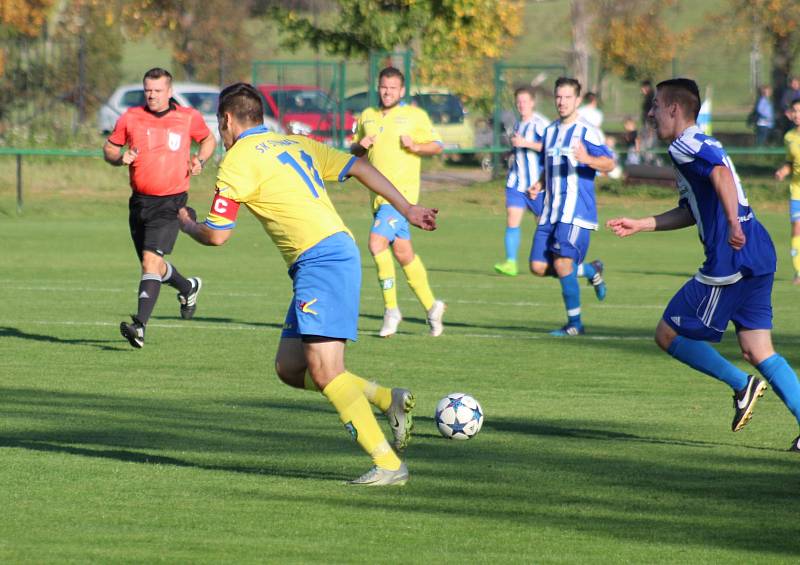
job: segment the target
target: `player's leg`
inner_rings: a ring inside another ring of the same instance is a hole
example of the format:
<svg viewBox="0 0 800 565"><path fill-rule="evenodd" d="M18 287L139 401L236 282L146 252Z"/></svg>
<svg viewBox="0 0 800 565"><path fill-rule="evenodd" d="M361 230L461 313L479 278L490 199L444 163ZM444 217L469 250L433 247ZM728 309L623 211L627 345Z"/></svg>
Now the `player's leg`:
<svg viewBox="0 0 800 565"><path fill-rule="evenodd" d="M567 316L567 322L562 328L552 331L550 335L562 337L582 335L585 331L581 319L581 312L580 289L575 266L581 263L589 246L590 230L585 229L574 225L558 223L550 240L549 251L553 257L553 266L559 279L562 290L562 296Z"/></svg>
<svg viewBox="0 0 800 565"><path fill-rule="evenodd" d="M553 233L553 224L546 223L538 225L533 237L529 257L529 267L532 274L539 277L552 276L556 276L552 263L552 256L548 250L550 239Z"/></svg>
<svg viewBox="0 0 800 565"><path fill-rule="evenodd" d="M603 275L604 269L604 265L601 260L597 259L590 262L582 262L577 266L576 271L578 277L584 277L589 285L593 287L597 299L601 301L605 299L607 292L607 287Z"/></svg>
<svg viewBox="0 0 800 565"><path fill-rule="evenodd" d="M406 223L404 228L398 232L398 237L392 242L392 250L395 257L401 265L409 285L426 312L427 322L430 328L430 336L439 337L443 332L443 316L447 307L444 302L435 298L430 286L426 269L420 257L414 251Z"/></svg>
<svg viewBox="0 0 800 565"><path fill-rule="evenodd" d="M746 279L748 293L740 299L741 306L736 312L733 319L737 329L737 335L744 358L759 371L771 385L800 425L800 383L795 372L785 359L774 350L771 337L772 319L771 292L774 280L774 275ZM792 451L800 451L798 437L792 445Z"/></svg>
<svg viewBox="0 0 800 565"><path fill-rule="evenodd" d="M667 306L657 327L655 339L657 344L675 359L730 386L734 393L734 417L732 423L732 431L740 431L749 420L756 402L765 390L765 383L735 366L721 355L709 342L719 342L740 300L742 287L736 284L723 287L705 285L691 278L676 294Z"/></svg>
<svg viewBox="0 0 800 565"><path fill-rule="evenodd" d="M517 261L521 230L520 226L525 209L524 194L519 192L513 188L506 188L505 193L507 216L507 222L504 239L505 257L505 261L495 264L494 267L495 271L506 276L515 276L518 274Z"/></svg>
<svg viewBox="0 0 800 565"><path fill-rule="evenodd" d="M378 278L384 301L384 317L382 326L378 334L382 337L388 337L395 334L402 319L402 315L398 307L396 283L396 273L391 251L389 250L390 244L395 239L395 227L397 223L397 217L402 217L390 206L383 204L376 213L369 237L368 247L376 265Z"/></svg>
<svg viewBox="0 0 800 565"><path fill-rule="evenodd" d="M180 314L183 319L191 319L196 311L198 296L202 287L202 280L198 277L185 278L175 266L165 260L162 275L162 282L169 285L177 290L177 299L180 305ZM186 205L189 196L185 192L171 197L166 197L162 211L163 221L167 225L164 240L160 242L164 255L171 253L179 232L179 224L177 220L178 210Z"/></svg>
<svg viewBox="0 0 800 565"><path fill-rule="evenodd" d="M791 254L794 273L793 283L800 286L800 200L790 200L791 232Z"/></svg>

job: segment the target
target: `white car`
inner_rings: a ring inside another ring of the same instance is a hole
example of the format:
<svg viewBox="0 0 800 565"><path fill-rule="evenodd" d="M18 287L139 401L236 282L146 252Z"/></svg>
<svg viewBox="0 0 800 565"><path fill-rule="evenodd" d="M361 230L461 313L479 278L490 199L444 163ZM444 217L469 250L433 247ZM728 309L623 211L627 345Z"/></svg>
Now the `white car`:
<svg viewBox="0 0 800 565"><path fill-rule="evenodd" d="M207 125L219 142L218 123L216 113L220 91L218 87L210 85L186 82L173 82L173 99L180 105L197 109L203 116ZM105 136L113 131L116 121L128 108L145 105L144 91L141 83L125 85L118 87L107 101L98 111L97 118L98 128ZM285 133L285 129L275 120L265 115L264 123L270 130L280 133Z"/></svg>

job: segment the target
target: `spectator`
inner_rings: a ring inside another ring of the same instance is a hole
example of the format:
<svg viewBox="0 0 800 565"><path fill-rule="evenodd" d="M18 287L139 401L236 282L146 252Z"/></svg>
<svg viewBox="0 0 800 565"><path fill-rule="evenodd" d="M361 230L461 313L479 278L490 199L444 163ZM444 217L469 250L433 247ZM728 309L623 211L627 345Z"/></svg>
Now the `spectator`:
<svg viewBox="0 0 800 565"><path fill-rule="evenodd" d="M583 98L584 105L579 110L579 116L586 120L592 126L602 131L603 113L598 106L599 101L597 95L593 92L587 92Z"/></svg>
<svg viewBox="0 0 800 565"><path fill-rule="evenodd" d="M638 132L634 118L628 115L623 122L623 129L622 140L625 146L626 156L625 165L637 165L641 163L640 150L640 142Z"/></svg>
<svg viewBox="0 0 800 565"><path fill-rule="evenodd" d="M651 164L655 162L655 156L652 150L655 144L656 138L655 131L652 124L648 118L655 96L655 92L650 80L643 80L640 85L640 90L642 94L641 120L640 151L641 160L642 162Z"/></svg>
<svg viewBox="0 0 800 565"><path fill-rule="evenodd" d="M772 95L772 88L768 85L762 85L760 88L760 95L754 108L754 122L757 146L764 146L769 140L773 129L775 125L775 119L774 110L771 99Z"/></svg>

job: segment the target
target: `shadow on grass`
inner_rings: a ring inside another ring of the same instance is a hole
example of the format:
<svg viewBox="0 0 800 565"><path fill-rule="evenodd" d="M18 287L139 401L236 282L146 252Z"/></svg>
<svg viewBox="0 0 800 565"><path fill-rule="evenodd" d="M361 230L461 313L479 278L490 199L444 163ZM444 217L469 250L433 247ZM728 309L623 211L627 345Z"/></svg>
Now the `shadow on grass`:
<svg viewBox="0 0 800 565"><path fill-rule="evenodd" d="M86 339L74 338L76 339L67 339L56 336L41 334L30 333L11 327L0 327L0 338L4 337L8 337L40 342L69 345L80 345L93 346L101 350L112 351L127 350L131 348L124 345L118 340L108 340ZM114 343L114 346L106 345Z"/></svg>
<svg viewBox="0 0 800 565"><path fill-rule="evenodd" d="M784 558L800 553L800 539L796 534L796 496L800 483L797 471L800 457L770 449L735 442L674 438L666 428L653 429L653 425L626 426L613 420L585 420L568 415L557 420L492 417L476 440L451 443L438 437L430 417L417 418L418 433L407 455L413 480L404 490L378 493L327 488L323 496L316 487L307 502L323 506L374 509L387 507L410 514L473 517L478 523L579 532L602 538L616 538L625 543L673 545L703 553L714 547L726 551L753 551ZM361 462L365 459L347 439L332 408L317 395L298 395L298 401L244 398L167 399L50 391L0 387L0 411L6 420L0 439L0 447L209 471L337 481L348 479L336 470L336 460L349 452ZM296 492L292 499L305 502Z"/></svg>

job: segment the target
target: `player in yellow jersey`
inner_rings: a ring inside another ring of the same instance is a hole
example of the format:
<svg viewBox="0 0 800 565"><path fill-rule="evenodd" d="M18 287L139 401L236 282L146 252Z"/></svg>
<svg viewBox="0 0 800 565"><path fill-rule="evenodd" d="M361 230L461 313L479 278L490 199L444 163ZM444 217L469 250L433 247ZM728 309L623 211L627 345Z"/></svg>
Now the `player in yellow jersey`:
<svg viewBox="0 0 800 565"><path fill-rule="evenodd" d="M442 153L442 144L425 110L400 102L405 95L404 76L397 68L387 67L380 72L378 88L381 108L368 108L360 115L356 136L351 152L358 157L367 155L370 162L391 181L409 202L415 204L419 201L421 157ZM389 247L402 267L411 288L426 311L431 336L439 336L443 331L442 319L446 306L441 300L436 300L430 287L426 270L419 256L414 253L407 222L391 203L379 195L372 195L374 219L369 238L369 248L377 267L378 277L383 293L385 310L383 324L379 334L382 338L396 334L402 316L398 307L395 280L395 267Z"/></svg>
<svg viewBox="0 0 800 565"><path fill-rule="evenodd" d="M786 162L776 171L775 176L777 180L781 181L791 174L790 189L790 219L792 226L791 253L795 275L793 281L795 285L800 285L800 98L793 101L786 113L795 126L785 134L784 141L786 149Z"/></svg>
<svg viewBox="0 0 800 565"><path fill-rule="evenodd" d="M370 402L386 414L394 433L396 450L404 449L409 440L412 423L410 412L416 402L410 391L398 388L390 389L365 380L347 371L344 362L345 340L356 340L361 275L360 256L353 238L332 205L324 185L325 180L343 180L351 175L392 204L412 224L426 230L434 230L437 211L410 204L383 175L367 162L302 136L288 136L272 133L262 125L263 103L257 90L249 84L237 83L222 90L218 107L219 130L227 152L218 172L215 197L205 223L197 223L191 210L184 208L179 213L182 230L204 245L222 245L231 235L240 205L244 205L259 220L284 257L293 283L294 295L287 314L275 361L276 372L283 382L297 388L322 391L335 408L349 433L372 458L375 466L350 484L375 486L406 484L409 472L385 438L373 414Z"/></svg>

